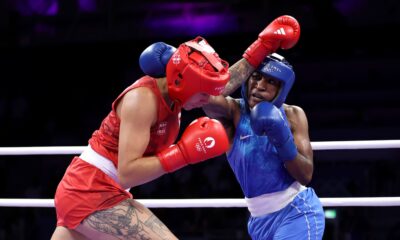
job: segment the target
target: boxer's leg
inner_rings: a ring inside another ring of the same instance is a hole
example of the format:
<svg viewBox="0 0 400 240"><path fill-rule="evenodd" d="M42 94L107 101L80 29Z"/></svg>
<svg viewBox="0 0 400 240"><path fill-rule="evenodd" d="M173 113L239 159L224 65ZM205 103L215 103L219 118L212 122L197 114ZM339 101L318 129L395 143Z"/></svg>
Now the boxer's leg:
<svg viewBox="0 0 400 240"><path fill-rule="evenodd" d="M169 229L147 208L138 202L132 199L128 199L123 201L119 204L109 209L98 211L86 218L76 229L79 232L91 239L103 239L107 240L116 239L177 239Z"/></svg>

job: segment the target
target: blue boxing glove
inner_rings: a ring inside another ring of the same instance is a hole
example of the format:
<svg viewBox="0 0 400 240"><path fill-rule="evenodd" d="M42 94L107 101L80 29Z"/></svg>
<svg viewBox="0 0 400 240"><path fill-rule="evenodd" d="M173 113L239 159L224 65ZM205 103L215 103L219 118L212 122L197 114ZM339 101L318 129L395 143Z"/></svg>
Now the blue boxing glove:
<svg viewBox="0 0 400 240"><path fill-rule="evenodd" d="M253 130L255 134L260 135L267 135L270 142L274 145L277 150L279 159L283 161L287 161L294 160L297 154L297 148L294 142L294 139L290 129L285 120L280 110L276 106L269 102L263 101L265 102L258 103L251 111L250 123Z"/></svg>
<svg viewBox="0 0 400 240"><path fill-rule="evenodd" d="M145 74L154 77L165 77L166 73L166 66L173 53L176 51L176 48L163 42L156 42L145 49L141 54L139 58L139 63L140 67Z"/></svg>

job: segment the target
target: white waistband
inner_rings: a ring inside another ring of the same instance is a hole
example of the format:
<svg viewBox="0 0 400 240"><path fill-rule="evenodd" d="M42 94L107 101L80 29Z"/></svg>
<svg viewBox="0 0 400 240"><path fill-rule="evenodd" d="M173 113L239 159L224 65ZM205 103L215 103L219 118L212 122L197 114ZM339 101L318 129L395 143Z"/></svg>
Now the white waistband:
<svg viewBox="0 0 400 240"><path fill-rule="evenodd" d="M92 165L96 167L112 178L113 180L119 184L120 184L117 174L117 170L112 161L102 156L93 150L90 145L88 145L79 157L79 158Z"/></svg>
<svg viewBox="0 0 400 240"><path fill-rule="evenodd" d="M257 217L271 213L279 210L283 208L288 204L295 198L298 193L306 189L306 187L300 184L300 183L296 181L291 184L288 188L282 191L265 194L252 198L245 198L247 205L249 211L253 217Z"/></svg>

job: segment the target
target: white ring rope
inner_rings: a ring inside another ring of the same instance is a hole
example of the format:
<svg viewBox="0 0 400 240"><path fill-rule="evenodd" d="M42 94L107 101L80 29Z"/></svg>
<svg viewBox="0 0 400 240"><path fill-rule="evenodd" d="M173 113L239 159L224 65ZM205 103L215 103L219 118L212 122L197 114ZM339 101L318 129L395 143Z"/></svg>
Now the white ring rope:
<svg viewBox="0 0 400 240"><path fill-rule="evenodd" d="M311 143L313 150L335 150L358 149L379 149L396 148L400 148L400 140L360 140L358 141L334 141L312 142ZM67 155L80 154L84 150L86 146L72 146L68 147L64 146L53 146L51 147L0 147L0 155L56 155Z"/></svg>
<svg viewBox="0 0 400 240"><path fill-rule="evenodd" d="M205 208L216 207L220 208L235 207L246 207L245 199L136 199L149 208ZM365 140L361 141L337 141L315 142L311 143L313 150L335 150L358 149L373 149L400 148L400 140ZM400 206L400 197L358 197L356 198L320 198L321 202L324 207L341 206L341 207L350 206ZM53 147L0 147L0 155L60 155L62 154L66 155L79 154L84 150L86 146L59 147L55 146ZM0 207L54 207L54 199L9 199L0 199Z"/></svg>
<svg viewBox="0 0 400 240"><path fill-rule="evenodd" d="M62 146L54 146L50 147L0 147L0 155L71 155L78 154L82 153L86 146L72 146L68 147Z"/></svg>
<svg viewBox="0 0 400 240"><path fill-rule="evenodd" d="M231 208L235 207L238 208L247 207L246 203L244 199L135 199L149 208ZM377 207L400 206L400 197L358 197L354 198L319 198L324 207L331 207L335 206L339 207L372 206ZM9 199L0 199L0 207L54 207L54 199Z"/></svg>

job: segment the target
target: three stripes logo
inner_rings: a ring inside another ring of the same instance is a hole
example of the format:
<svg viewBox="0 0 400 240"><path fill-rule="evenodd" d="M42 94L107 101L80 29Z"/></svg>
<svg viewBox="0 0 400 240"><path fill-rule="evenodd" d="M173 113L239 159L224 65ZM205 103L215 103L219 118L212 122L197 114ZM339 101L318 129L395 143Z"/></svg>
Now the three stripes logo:
<svg viewBox="0 0 400 240"><path fill-rule="evenodd" d="M280 28L273 33L275 34L282 35L286 35L286 33L283 27Z"/></svg>

